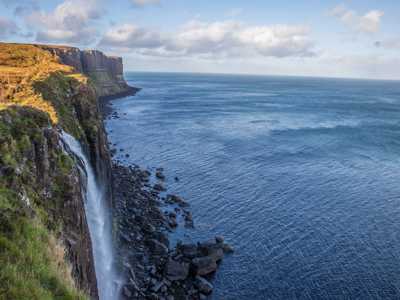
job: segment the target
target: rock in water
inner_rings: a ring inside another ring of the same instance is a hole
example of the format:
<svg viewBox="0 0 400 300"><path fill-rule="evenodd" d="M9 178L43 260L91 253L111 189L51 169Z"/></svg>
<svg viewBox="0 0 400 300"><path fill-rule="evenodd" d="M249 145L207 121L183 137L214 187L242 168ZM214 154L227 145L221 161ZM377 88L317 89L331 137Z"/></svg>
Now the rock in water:
<svg viewBox="0 0 400 300"><path fill-rule="evenodd" d="M195 281L194 283L197 288L201 294L202 293L208 295L212 293L213 289L213 285L204 278L200 276L196 276Z"/></svg>
<svg viewBox="0 0 400 300"><path fill-rule="evenodd" d="M189 273L189 264L184 262L179 262L174 260L170 258L167 263L166 268L166 275L169 280L174 281L180 280L184 280L188 277Z"/></svg>
<svg viewBox="0 0 400 300"><path fill-rule="evenodd" d="M207 275L216 271L217 270L217 266L216 262L212 257L206 256L205 257L201 257L195 258L192 260L192 266L195 274L200 276Z"/></svg>

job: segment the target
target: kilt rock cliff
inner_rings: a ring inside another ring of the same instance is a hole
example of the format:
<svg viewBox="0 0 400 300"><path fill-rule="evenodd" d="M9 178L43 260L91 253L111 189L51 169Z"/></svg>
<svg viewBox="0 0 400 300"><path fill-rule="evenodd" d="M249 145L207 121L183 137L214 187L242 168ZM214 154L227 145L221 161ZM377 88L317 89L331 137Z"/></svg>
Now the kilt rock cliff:
<svg viewBox="0 0 400 300"><path fill-rule="evenodd" d="M98 299L102 300L121 299L206 299L213 289L210 280L224 254L234 251L221 236L196 244L178 244L170 248L168 234L178 226L193 227L193 219L187 203L177 195L165 194L163 168L158 168L154 174L137 166L125 164L117 159L110 159L116 150L110 148L103 122L103 117L118 118L117 112L113 112L108 100L135 94L139 89L130 86L124 81L122 58L109 57L98 51L82 51L74 47L0 43L0 299Z"/></svg>
<svg viewBox="0 0 400 300"><path fill-rule="evenodd" d="M99 107L99 97L117 97L135 93L136 89L128 86L123 77L122 58L108 57L98 51L81 51L76 48L67 47L0 43L0 280L0 299L97 299L100 291L96 278L93 244L100 248L105 237L112 233L98 232L90 233L88 224L93 223L93 230L107 230L103 223L97 224L99 216L93 215L90 201L101 201L103 217L112 210L112 197L110 181L111 166L106 136ZM105 249L100 249L98 260L107 260L109 253L100 253ZM95 175L96 187L89 185ZM88 210L85 215L85 203ZM87 157L86 163L82 157ZM103 274L97 274L98 279Z"/></svg>

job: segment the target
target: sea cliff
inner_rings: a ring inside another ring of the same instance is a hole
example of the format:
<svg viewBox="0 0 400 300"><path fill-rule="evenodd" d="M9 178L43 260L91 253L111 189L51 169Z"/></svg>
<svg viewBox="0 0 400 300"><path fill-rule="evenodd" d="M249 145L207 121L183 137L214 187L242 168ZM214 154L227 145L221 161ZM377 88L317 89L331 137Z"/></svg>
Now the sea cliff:
<svg viewBox="0 0 400 300"><path fill-rule="evenodd" d="M110 108L108 99L136 93L138 89L128 86L123 77L122 58L109 57L98 51L82 51L74 47L0 43L0 299L99 299L118 299L113 290L113 296L104 296L105 285L119 286L121 299L205 299L214 289L209 281L226 253L233 252L221 236L201 243L170 245L168 233L180 226L193 227L193 218L187 203L180 196L164 193L167 188L162 168L157 169L154 174L137 166L129 165L111 157L118 149L110 149L103 123L103 118L118 118L118 113ZM119 276L115 283L107 268L101 268L103 283L99 280L97 251L103 244L95 242L106 240L103 230L93 234L92 212L97 207L88 205L88 198L103 201L97 204L112 222L113 228L108 245L116 252L117 260L115 265ZM88 197L90 177L96 181L92 186L101 187L101 196ZM161 205L170 209L163 212Z"/></svg>
<svg viewBox="0 0 400 300"><path fill-rule="evenodd" d="M0 43L0 267L0 299L70 299L99 298L93 260L91 240L84 209L84 183L77 161L65 148L62 142L61 131L67 132L80 142L91 162L100 183L106 188L111 210L110 160L106 136L99 107L99 97L111 97L134 93L135 89L128 86L123 78L122 58L108 57L98 51L83 51L70 47L12 44Z"/></svg>

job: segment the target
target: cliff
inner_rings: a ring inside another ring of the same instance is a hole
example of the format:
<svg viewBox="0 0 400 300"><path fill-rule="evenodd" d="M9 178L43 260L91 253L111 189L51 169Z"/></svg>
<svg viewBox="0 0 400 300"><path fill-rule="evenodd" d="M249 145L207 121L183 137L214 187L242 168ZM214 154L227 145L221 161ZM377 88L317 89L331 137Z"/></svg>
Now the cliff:
<svg viewBox="0 0 400 300"><path fill-rule="evenodd" d="M61 142L61 130L66 131L80 141L96 172L99 182L109 190L110 161L106 137L99 108L98 96L111 96L132 93L136 90L128 86L123 78L122 59L110 58L97 51L81 51L75 48L0 43L0 270L0 299L82 299L89 297L95 300L98 296L90 236L84 210L83 181L77 162L66 150Z"/></svg>
<svg viewBox="0 0 400 300"><path fill-rule="evenodd" d="M83 51L77 48L70 47L52 46L36 45L36 46L49 51L59 58L63 64L73 67L76 72L85 74L91 78L95 84L94 86L99 97L120 97L133 94L137 91L137 89L128 85L125 80L123 74L123 63L121 57L107 56L101 52L96 50L85 50Z"/></svg>

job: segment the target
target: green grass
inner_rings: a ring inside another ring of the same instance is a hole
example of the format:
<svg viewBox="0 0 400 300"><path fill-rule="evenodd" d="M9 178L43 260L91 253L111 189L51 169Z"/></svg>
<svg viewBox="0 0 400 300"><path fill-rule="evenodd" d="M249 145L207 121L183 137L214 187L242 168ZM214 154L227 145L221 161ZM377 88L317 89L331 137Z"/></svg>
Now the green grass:
<svg viewBox="0 0 400 300"><path fill-rule="evenodd" d="M77 292L71 281L64 278L65 274L59 270L68 268L62 265L62 261L56 251L49 232L46 228L37 218L29 216L29 212L23 210L19 197L9 190L2 188L0 194L0 299L35 300L60 299L87 299L84 294Z"/></svg>
<svg viewBox="0 0 400 300"><path fill-rule="evenodd" d="M60 149L48 149L49 160L54 164L50 180L51 198L44 200L37 182L38 176L33 157L38 145L44 146L45 140L42 130L48 125L49 118L47 114L31 108L14 107L0 112L0 166L7 172L0 175L0 300L47 299L87 299L85 295L76 288L71 273L71 268L67 262L63 245L58 244L57 238L62 232L62 219L53 213L61 210L68 187L65 178L70 174L73 167L73 160ZM29 205L22 200L21 194L25 194L29 200Z"/></svg>

